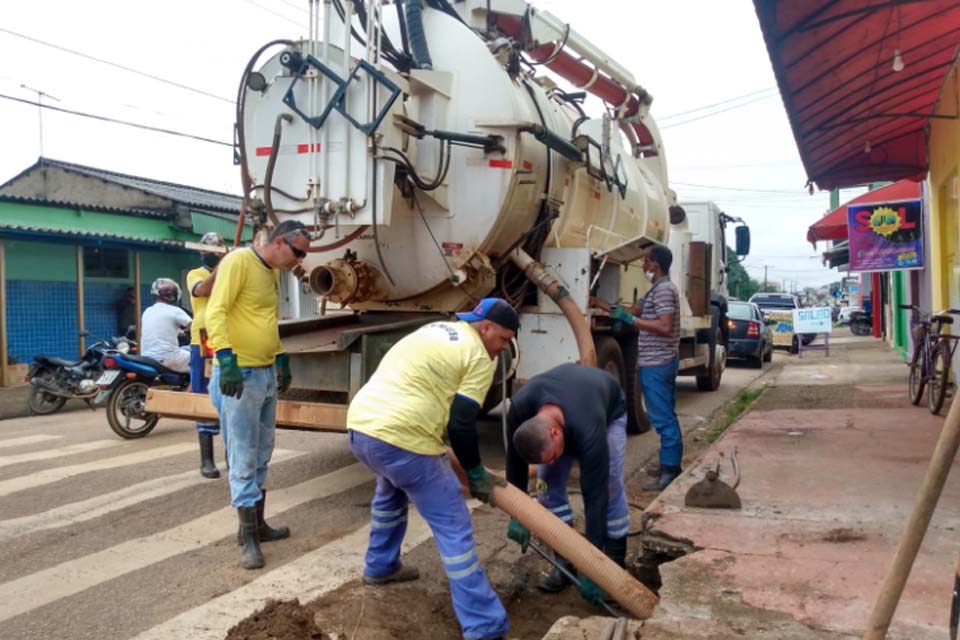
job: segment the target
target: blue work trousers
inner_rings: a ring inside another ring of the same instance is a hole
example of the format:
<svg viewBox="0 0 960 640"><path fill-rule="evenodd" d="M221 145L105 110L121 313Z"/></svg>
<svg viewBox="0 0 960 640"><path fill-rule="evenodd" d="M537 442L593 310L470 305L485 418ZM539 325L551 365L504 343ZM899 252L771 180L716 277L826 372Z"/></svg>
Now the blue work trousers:
<svg viewBox="0 0 960 640"><path fill-rule="evenodd" d="M191 392L199 394L207 394L209 379L204 376L205 362L200 345L190 345L190 378ZM202 435L209 435L214 436L220 433L220 428L219 423L196 422L196 426L197 432Z"/></svg>
<svg viewBox="0 0 960 640"><path fill-rule="evenodd" d="M607 538L618 539L626 536L629 526L629 515L624 486L623 472L626 443L626 413L607 425L607 437L609 461L607 522ZM563 521L572 526L573 516L567 492L567 481L575 459L568 455L563 455L551 464L538 464L538 478L544 481L547 487L546 491L539 496L540 503Z"/></svg>
<svg viewBox="0 0 960 640"><path fill-rule="evenodd" d="M361 462L376 474L376 487L371 510L372 518L370 538L365 560L365 575L376 577L389 575L400 568L401 545L407 528L408 496L431 528L449 581L454 609L466 640L478 640L503 636L510 629L506 613L481 567L473 535L470 514L461 491L461 485L445 455L420 455L394 446L376 438L351 430L348 434L352 451Z"/></svg>
<svg viewBox="0 0 960 640"><path fill-rule="evenodd" d="M274 449L277 396L276 374L274 366L259 367L242 367L243 383L243 392L240 398L222 395L219 386L220 367L214 367L210 381L210 399L218 412L226 443L232 506L236 508L253 506L262 498L261 490L267 477L268 465Z"/></svg>
<svg viewBox="0 0 960 640"><path fill-rule="evenodd" d="M680 467L683 453L683 446L681 428L675 411L676 393L676 382L679 360L675 359L667 364L656 366L639 366L639 373L647 415L652 425L660 437L660 448L659 459L661 466Z"/></svg>

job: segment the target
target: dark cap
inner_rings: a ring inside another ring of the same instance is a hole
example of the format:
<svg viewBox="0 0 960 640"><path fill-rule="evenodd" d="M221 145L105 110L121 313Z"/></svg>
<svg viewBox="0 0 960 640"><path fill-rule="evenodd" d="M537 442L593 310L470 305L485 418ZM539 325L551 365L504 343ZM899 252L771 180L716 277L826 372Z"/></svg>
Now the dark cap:
<svg viewBox="0 0 960 640"><path fill-rule="evenodd" d="M503 299L497 298L485 298L470 312L456 314L458 318L467 322L475 322L486 320L496 323L509 330L516 332L519 328L519 317L513 307Z"/></svg>

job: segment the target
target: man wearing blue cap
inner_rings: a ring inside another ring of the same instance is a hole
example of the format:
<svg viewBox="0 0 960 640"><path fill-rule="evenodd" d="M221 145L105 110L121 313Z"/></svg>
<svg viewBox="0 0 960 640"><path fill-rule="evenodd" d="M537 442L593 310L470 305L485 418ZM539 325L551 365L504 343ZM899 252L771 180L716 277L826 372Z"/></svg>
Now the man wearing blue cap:
<svg viewBox="0 0 960 640"><path fill-rule="evenodd" d="M486 298L470 312L457 314L459 321L444 321L427 324L397 342L386 354L370 379L353 399L347 413L350 446L359 460L376 474L376 488L372 506L372 525L363 578L367 585L381 585L418 579L418 569L400 564L401 545L406 531L408 500L412 501L431 528L449 581L455 612L467 640L502 638L509 628L506 613L479 563L470 517L458 480L445 453L443 434L447 432L453 452L467 472L471 496L488 503L494 483L504 483L486 471L480 460L476 421L495 372L494 358L506 348L520 326L516 311L504 299Z"/></svg>

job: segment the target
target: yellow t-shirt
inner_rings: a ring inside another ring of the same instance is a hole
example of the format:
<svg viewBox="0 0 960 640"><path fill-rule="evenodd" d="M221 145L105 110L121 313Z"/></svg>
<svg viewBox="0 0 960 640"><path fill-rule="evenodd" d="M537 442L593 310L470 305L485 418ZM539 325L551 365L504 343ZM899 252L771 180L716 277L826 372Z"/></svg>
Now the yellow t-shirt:
<svg viewBox="0 0 960 640"><path fill-rule="evenodd" d="M236 356L240 367L272 366L277 354L284 352L278 331L279 271L268 267L251 248L229 252L219 264L217 280L205 310L206 329L215 351L231 347Z"/></svg>
<svg viewBox="0 0 960 640"><path fill-rule="evenodd" d="M191 345L201 345L200 334L201 329L205 328L205 311L209 297L198 297L193 294L194 287L212 274L206 267L199 267L188 272L186 279L188 289L190 296L191 307L193 311L193 320L191 326Z"/></svg>
<svg viewBox="0 0 960 640"><path fill-rule="evenodd" d="M495 367L476 330L466 322L458 321L429 323L400 340L385 355L372 377L359 391L348 408L347 427L411 452L427 455L440 455L446 450L443 440L454 395L460 394L482 405L492 381Z"/></svg>

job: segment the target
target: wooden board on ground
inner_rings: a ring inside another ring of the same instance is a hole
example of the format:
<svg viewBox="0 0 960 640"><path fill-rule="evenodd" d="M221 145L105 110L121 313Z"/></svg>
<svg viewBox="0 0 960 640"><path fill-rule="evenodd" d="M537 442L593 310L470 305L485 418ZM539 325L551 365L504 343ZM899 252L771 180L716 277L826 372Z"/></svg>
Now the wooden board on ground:
<svg viewBox="0 0 960 640"><path fill-rule="evenodd" d="M277 428L284 428L328 432L345 432L347 405L281 400L277 404ZM218 416L207 395L154 389L148 389L146 410L157 413L162 416L207 422L218 422Z"/></svg>

